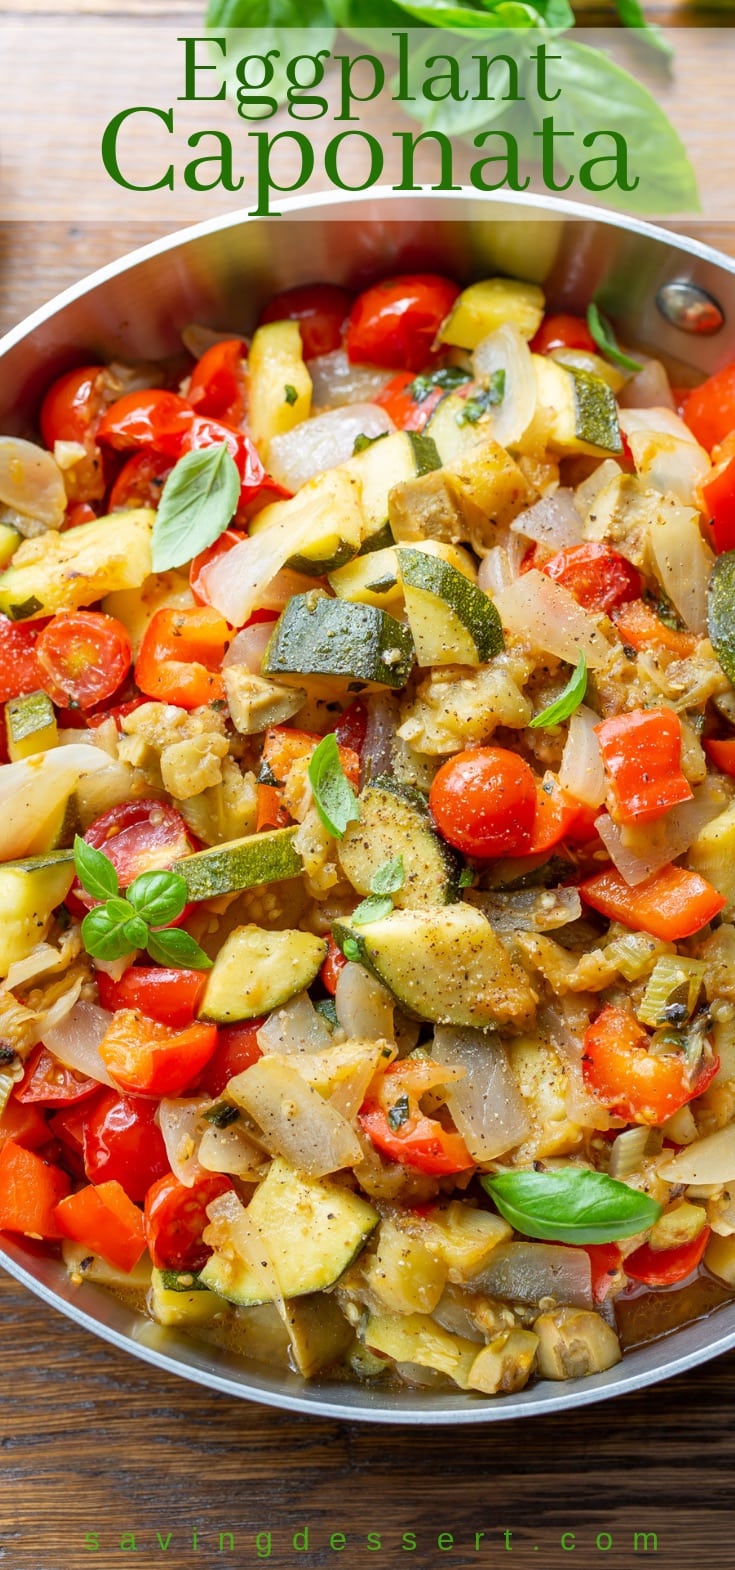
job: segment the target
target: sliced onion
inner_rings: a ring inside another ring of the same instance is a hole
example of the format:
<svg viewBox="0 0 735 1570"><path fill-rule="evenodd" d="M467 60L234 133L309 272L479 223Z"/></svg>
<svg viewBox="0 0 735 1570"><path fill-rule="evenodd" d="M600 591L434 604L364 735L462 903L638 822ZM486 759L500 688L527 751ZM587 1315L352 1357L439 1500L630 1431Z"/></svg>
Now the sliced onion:
<svg viewBox="0 0 735 1570"><path fill-rule="evenodd" d="M0 860L5 861L22 856L36 849L46 827L82 777L96 771L110 768L112 762L102 750L88 744L74 744L68 747L59 747L17 762L0 766Z"/></svg>
<svg viewBox="0 0 735 1570"><path fill-rule="evenodd" d="M590 1022L591 1005L580 997L569 996L546 1008L540 1018L540 1023L545 1030L564 1067L567 1083L565 1107L569 1119L581 1127L605 1131L610 1125L610 1115L588 1091L583 1074L584 1038Z"/></svg>
<svg viewBox="0 0 735 1570"><path fill-rule="evenodd" d="M559 781L562 788L577 800L591 807L601 806L606 794L606 782L599 742L595 729L600 719L585 705L580 705L571 717L559 771Z"/></svg>
<svg viewBox="0 0 735 1570"><path fill-rule="evenodd" d="M229 1260L234 1255L248 1266L259 1285L264 1300L273 1302L281 1315L285 1319L286 1309L278 1274L268 1245L250 1211L243 1206L232 1190L216 1198L206 1209L210 1224L203 1233L204 1243L223 1253Z"/></svg>
<svg viewBox="0 0 735 1570"><path fill-rule="evenodd" d="M263 1171L264 1154L236 1123L223 1128L207 1125L198 1145L198 1163L208 1172L222 1173L256 1181Z"/></svg>
<svg viewBox="0 0 735 1570"><path fill-rule="evenodd" d="M110 758L109 754L105 754L108 760L108 767L101 771L87 774L77 787L76 802L82 831L104 813L116 806L129 802L133 794L134 770L129 763Z"/></svg>
<svg viewBox="0 0 735 1570"><path fill-rule="evenodd" d="M361 753L361 783L391 770L396 732L400 717L399 703L395 696L385 693L376 693L369 696L366 703L368 717L365 739Z"/></svg>
<svg viewBox="0 0 735 1570"><path fill-rule="evenodd" d="M543 1298L552 1298L558 1303L579 1307L593 1308L590 1255L582 1248L536 1242L512 1242L499 1245L492 1253L488 1266L471 1284L473 1289L506 1300L538 1304Z"/></svg>
<svg viewBox="0 0 735 1570"><path fill-rule="evenodd" d="M528 344L516 327L509 323L504 323L481 341L473 353L473 366L477 378L489 381L499 370L504 373L504 390L501 402L490 411L492 436L500 445L508 446L519 441L533 419L536 409L537 389L531 354Z"/></svg>
<svg viewBox="0 0 735 1570"><path fill-rule="evenodd" d="M349 1122L307 1082L286 1057L274 1055L262 1058L229 1084L229 1095L248 1112L262 1131L263 1143L272 1154L281 1156L305 1174L318 1177L358 1164L362 1158L362 1147Z"/></svg>
<svg viewBox="0 0 735 1570"><path fill-rule="evenodd" d="M280 613L294 595L304 593L311 589L324 589L324 580L296 572L284 566L271 581L262 587L258 608ZM222 669L229 664L242 663L237 651L239 647L238 638L251 629L245 628L242 633L237 635L229 646L222 662Z"/></svg>
<svg viewBox="0 0 735 1570"><path fill-rule="evenodd" d="M268 447L269 472L276 481L294 492L310 479L327 469L343 463L352 458L356 439L362 435L373 438L392 432L396 427L386 410L372 403L352 403L347 406L331 410L303 421L290 431L271 440Z"/></svg>
<svg viewBox="0 0 735 1570"><path fill-rule="evenodd" d="M382 1039L392 1042L394 1038L394 1000L386 988L360 965L348 962L340 971L336 984L335 1003L338 1021L348 1038L372 1041Z"/></svg>
<svg viewBox="0 0 735 1570"><path fill-rule="evenodd" d="M112 1014L94 1004L79 1000L61 1021L44 1029L43 1043L63 1065L87 1077L113 1088L117 1088L100 1056L99 1048L112 1020Z"/></svg>
<svg viewBox="0 0 735 1570"><path fill-rule="evenodd" d="M389 373L379 367L351 364L345 350L340 349L306 362L312 381L312 403L314 407L335 407L358 401L368 401L384 388L389 378Z"/></svg>
<svg viewBox="0 0 735 1570"><path fill-rule="evenodd" d="M235 666L245 667L252 675L260 675L264 654L272 635L274 622L259 622L243 629L236 635L228 649L222 663L223 669Z"/></svg>
<svg viewBox="0 0 735 1570"><path fill-rule="evenodd" d="M662 363L656 359L649 359L642 365L642 369L636 373L628 380L620 391L618 401L620 409L637 409L660 408L674 410L674 401L667 373Z"/></svg>
<svg viewBox="0 0 735 1570"><path fill-rule="evenodd" d="M198 1147L205 1129L200 1120L203 1110L211 1105L211 1098L201 1096L184 1098L163 1098L159 1104L157 1118L171 1169L181 1183L189 1187L207 1173L198 1160Z"/></svg>
<svg viewBox="0 0 735 1570"><path fill-rule="evenodd" d="M435 1032L433 1055L440 1063L465 1069L464 1078L448 1086L446 1094L447 1106L474 1160L481 1162L491 1161L520 1143L530 1131L530 1117L504 1048L498 1037L475 1030L439 1026Z"/></svg>
<svg viewBox="0 0 735 1570"><path fill-rule="evenodd" d="M620 423L630 446L637 472L647 483L663 493L674 495L684 506L693 506L699 485L711 467L707 453L696 441L689 429L672 410L665 408L630 409L621 413Z"/></svg>
<svg viewBox="0 0 735 1570"><path fill-rule="evenodd" d="M609 1175L616 1180L623 1180L640 1167L645 1157L651 1132L648 1126L639 1125L635 1128L626 1129L613 1140L610 1151Z"/></svg>
<svg viewBox="0 0 735 1570"><path fill-rule="evenodd" d="M731 1124L697 1141L664 1160L657 1167L658 1175L668 1182L692 1185L718 1185L735 1181L735 1124Z"/></svg>
<svg viewBox="0 0 735 1570"><path fill-rule="evenodd" d="M274 1011L257 1032L258 1043L263 1053L281 1053L285 1054L321 1052L331 1045L331 1033L322 1015L317 1012L307 992L300 992L281 1008Z"/></svg>
<svg viewBox="0 0 735 1570"><path fill-rule="evenodd" d="M546 555L550 556L567 547L581 543L583 536L582 521L574 500L574 493L569 489L562 487L544 496L531 507L521 512L510 525L511 531L537 543Z"/></svg>
<svg viewBox="0 0 735 1570"><path fill-rule="evenodd" d="M674 507L666 521L654 524L649 533L649 540L657 575L666 593L688 628L699 636L705 636L707 632L707 591L714 561L714 555L702 538L697 513L685 507Z"/></svg>
<svg viewBox="0 0 735 1570"><path fill-rule="evenodd" d="M493 597L516 582L520 574L520 566L527 549L526 541L520 536L509 535L506 544L492 546L480 563L477 579L479 587Z"/></svg>
<svg viewBox="0 0 735 1570"><path fill-rule="evenodd" d="M656 434L665 434L695 447L699 445L695 436L678 414L670 407L648 407L646 408L629 408L622 411L620 417L621 427L629 439L634 434L645 431Z"/></svg>
<svg viewBox="0 0 735 1570"><path fill-rule="evenodd" d="M577 506L583 517L587 517L598 495L618 476L622 473L620 464L613 459L607 459L595 468L587 478L576 487L575 494Z"/></svg>
<svg viewBox="0 0 735 1570"><path fill-rule="evenodd" d="M548 652L574 665L578 663L580 653L584 652L588 667L595 669L604 665L610 654L610 646L599 628L599 618L581 607L568 590L536 569L532 569L509 588L496 596L495 602L503 627L521 639L526 640L543 652Z"/></svg>
<svg viewBox="0 0 735 1570"><path fill-rule="evenodd" d="M24 518L32 518L49 530L60 528L66 510L67 500L62 473L52 454L31 442L14 437L0 436L0 503L14 510Z"/></svg>
<svg viewBox="0 0 735 1570"><path fill-rule="evenodd" d="M37 977L51 973L58 969L65 968L73 957L73 953L66 952L45 941L37 945L26 958L12 963L1 986L0 990L14 991Z"/></svg>
<svg viewBox="0 0 735 1570"><path fill-rule="evenodd" d="M606 813L599 816L595 825L616 867L630 887L635 887L684 854L704 827L720 815L725 807L725 797L716 780L710 779L695 790L691 799L672 809L660 820L645 825L645 830L638 833L632 845L630 835L618 825Z"/></svg>

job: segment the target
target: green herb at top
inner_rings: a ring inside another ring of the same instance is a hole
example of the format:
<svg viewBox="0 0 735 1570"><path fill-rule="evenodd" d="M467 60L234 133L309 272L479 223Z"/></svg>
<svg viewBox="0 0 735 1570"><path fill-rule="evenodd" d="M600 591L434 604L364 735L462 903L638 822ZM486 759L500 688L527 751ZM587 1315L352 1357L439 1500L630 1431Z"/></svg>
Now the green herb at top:
<svg viewBox="0 0 735 1570"><path fill-rule="evenodd" d="M154 572L161 572L183 565L216 541L227 528L237 508L240 492L240 478L236 464L224 442L207 448L186 453L175 465L163 487L152 534L152 563Z"/></svg>
<svg viewBox="0 0 735 1570"><path fill-rule="evenodd" d="M528 1169L482 1177L481 1182L502 1216L521 1234L532 1238L570 1244L605 1243L632 1236L651 1227L661 1214L661 1205L642 1192L593 1169L569 1166L540 1172Z"/></svg>
<svg viewBox="0 0 735 1570"><path fill-rule="evenodd" d="M396 1102L392 1105L387 1114L387 1122L392 1131L396 1131L400 1128L408 1121L410 1114L410 1110L409 1099L407 1093L403 1093L397 1098Z"/></svg>
<svg viewBox="0 0 735 1570"><path fill-rule="evenodd" d="M470 372L459 366L447 365L430 372L420 374L406 387L406 392L415 402L422 403L437 389L449 391L464 384L472 379Z"/></svg>
<svg viewBox="0 0 735 1570"><path fill-rule="evenodd" d="M285 402L292 407L297 401L298 395L297 389L291 384L285 384L284 389L284 394Z"/></svg>
<svg viewBox="0 0 735 1570"><path fill-rule="evenodd" d="M354 793L344 773L340 759L338 743L333 732L323 737L315 749L308 766L308 775L316 808L321 821L328 831L337 838L341 838L350 822L359 821L359 806Z"/></svg>
<svg viewBox="0 0 735 1570"><path fill-rule="evenodd" d="M602 355L620 368L636 373L642 369L641 363L624 353L619 347L611 324L592 301L587 309L587 324L589 332Z"/></svg>
<svg viewBox="0 0 735 1570"><path fill-rule="evenodd" d="M502 402L505 395L506 372L502 367L493 372L487 387L480 390L465 402L464 406L455 416L457 425L477 424L489 410Z"/></svg>
<svg viewBox="0 0 735 1570"><path fill-rule="evenodd" d="M371 893L377 895L391 895L399 891L403 887L405 880L405 869L402 854L380 865L372 877L370 883Z"/></svg>
<svg viewBox="0 0 735 1570"><path fill-rule="evenodd" d="M533 718L530 722L529 728L550 728L559 724L570 717L582 703L586 694L588 675L587 665L584 652L580 652L579 660L574 672L558 699Z"/></svg>
<svg viewBox="0 0 735 1570"><path fill-rule="evenodd" d="M146 949L152 958L161 964L200 969L210 968L212 962L195 940L185 930L166 926L182 914L187 900L187 888L183 878L174 872L157 870L143 873L131 883L124 896L120 896L118 875L110 859L101 851L87 844L80 836L76 836L74 846L75 869L81 886L98 902L84 917L81 928L82 939L88 954L104 961L113 961L124 957L136 949Z"/></svg>

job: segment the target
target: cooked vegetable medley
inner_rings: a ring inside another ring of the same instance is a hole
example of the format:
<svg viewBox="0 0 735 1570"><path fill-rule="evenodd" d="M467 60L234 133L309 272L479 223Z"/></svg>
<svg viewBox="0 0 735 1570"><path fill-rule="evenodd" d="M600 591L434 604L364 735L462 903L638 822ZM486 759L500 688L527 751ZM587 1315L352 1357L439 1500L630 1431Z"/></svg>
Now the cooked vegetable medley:
<svg viewBox="0 0 735 1570"><path fill-rule="evenodd" d="M0 904L0 1229L60 1246L72 1280L103 1283L159 1320L264 1362L491 1396L607 1370L625 1347L710 1310L735 1287L735 365L690 391L672 388L663 364L620 343L593 302L586 319L548 314L538 286L495 277L468 286L423 274L380 282L357 297L330 284L291 290L269 302L251 341L190 326L180 358L163 365L82 365L52 383L40 408L40 442L0 437Z"/></svg>

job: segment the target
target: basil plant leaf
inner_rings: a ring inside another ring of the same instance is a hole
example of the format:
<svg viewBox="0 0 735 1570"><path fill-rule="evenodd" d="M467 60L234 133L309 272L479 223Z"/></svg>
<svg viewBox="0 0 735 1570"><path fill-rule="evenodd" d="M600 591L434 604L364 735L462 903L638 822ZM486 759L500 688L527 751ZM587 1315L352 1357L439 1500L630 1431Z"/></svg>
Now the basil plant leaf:
<svg viewBox="0 0 735 1570"><path fill-rule="evenodd" d="M119 888L118 876L113 864L103 852L90 845L77 834L74 841L74 862L77 876L84 890L97 900L106 900L117 895Z"/></svg>
<svg viewBox="0 0 735 1570"><path fill-rule="evenodd" d="M123 924L122 931L130 950L145 947L148 935L148 928L146 923L140 916L133 916Z"/></svg>
<svg viewBox="0 0 735 1570"><path fill-rule="evenodd" d="M204 970L211 968L213 962L191 935L181 928L167 928L162 930L148 933L146 948L150 956L160 964Z"/></svg>
<svg viewBox="0 0 735 1570"><path fill-rule="evenodd" d="M126 922L121 922L117 916L110 913L106 906L98 906L87 913L82 922L81 930L82 940L88 953L94 957L107 961L117 960L129 954L137 945L131 942L126 933Z"/></svg>
<svg viewBox="0 0 735 1570"><path fill-rule="evenodd" d="M646 43L668 59L672 59L674 53L672 45L664 33L659 27L648 21L639 0L615 0L616 9L620 19L626 27L640 30Z"/></svg>
<svg viewBox="0 0 735 1570"><path fill-rule="evenodd" d="M208 448L187 453L178 461L163 487L152 534L152 552L153 570L157 573L183 565L216 541L228 526L236 510L240 492L240 479L237 467L225 443L217 443Z"/></svg>
<svg viewBox="0 0 735 1570"><path fill-rule="evenodd" d="M333 836L341 838L350 822L359 821L359 809L356 797L344 773L340 759L338 744L334 733L328 733L317 745L309 763L308 775L316 808L322 823Z"/></svg>
<svg viewBox="0 0 735 1570"><path fill-rule="evenodd" d="M359 942L355 939L348 936L343 939L341 946L343 955L349 961L353 963L361 963L362 953Z"/></svg>
<svg viewBox="0 0 735 1570"><path fill-rule="evenodd" d="M393 908L392 900L388 897L370 896L361 902L355 910L351 918L354 925L361 926L381 919L390 914Z"/></svg>
<svg viewBox="0 0 735 1570"><path fill-rule="evenodd" d="M405 869L402 854L381 865L376 871L370 881L370 889L372 894L379 895L391 895L399 891L403 887L405 880Z"/></svg>
<svg viewBox="0 0 735 1570"><path fill-rule="evenodd" d="M631 1236L652 1226L661 1214L661 1205L645 1194L592 1169L572 1166L538 1172L530 1169L485 1176L480 1180L500 1213L519 1233L532 1238L571 1244L604 1243Z"/></svg>
<svg viewBox="0 0 735 1570"><path fill-rule="evenodd" d="M588 329L595 343L605 357L620 368L633 372L641 371L642 367L640 363L620 350L612 327L595 302L590 302L587 311L587 323Z"/></svg>
<svg viewBox="0 0 735 1570"><path fill-rule="evenodd" d="M155 870L143 873L137 877L127 890L128 899L137 914L148 924L155 927L165 926L180 916L187 902L187 886L185 880L178 874L171 871Z"/></svg>
<svg viewBox="0 0 735 1570"><path fill-rule="evenodd" d="M569 718L582 703L586 694L588 674L586 659L583 651L581 650L578 663L572 676L557 700L534 717L530 722L529 728L550 728Z"/></svg>

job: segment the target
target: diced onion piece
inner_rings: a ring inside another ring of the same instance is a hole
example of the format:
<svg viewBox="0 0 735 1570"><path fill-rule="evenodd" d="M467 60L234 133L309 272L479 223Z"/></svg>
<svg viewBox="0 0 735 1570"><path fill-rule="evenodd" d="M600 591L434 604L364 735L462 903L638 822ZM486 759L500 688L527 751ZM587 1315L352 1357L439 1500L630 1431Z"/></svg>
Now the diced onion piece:
<svg viewBox="0 0 735 1570"><path fill-rule="evenodd" d="M112 1019L112 1014L94 1004L84 1001L78 1001L59 1023L44 1028L43 1041L48 1050L65 1066L84 1076L116 1089L115 1082L110 1076L99 1052L99 1048Z"/></svg>
<svg viewBox="0 0 735 1570"><path fill-rule="evenodd" d="M83 776L112 767L111 760L102 750L88 744L74 744L67 747L55 748L20 761L0 766L0 860L5 861L31 853L41 848L45 828Z"/></svg>
<svg viewBox="0 0 735 1570"><path fill-rule="evenodd" d="M575 799L590 807L600 806L606 797L606 782L601 752L595 727L599 722L599 717L585 705L580 705L571 717L559 771L559 782L563 789Z"/></svg>
<svg viewBox="0 0 735 1570"><path fill-rule="evenodd" d="M209 1172L222 1173L254 1181L261 1175L264 1159L263 1153L236 1123L220 1129L208 1123L201 1137L198 1148L198 1159L200 1166Z"/></svg>
<svg viewBox="0 0 735 1570"><path fill-rule="evenodd" d="M574 500L574 493L569 489L563 487L542 497L531 507L519 513L510 526L512 533L519 534L541 546L544 555L550 556L567 547L581 543L583 538L582 521Z"/></svg>
<svg viewBox="0 0 735 1570"><path fill-rule="evenodd" d="M345 350L340 349L306 362L312 381L312 407L336 407L351 403L370 400L385 386L389 376L384 369L367 365L357 365L350 362Z"/></svg>
<svg viewBox="0 0 735 1570"><path fill-rule="evenodd" d="M657 576L670 600L688 628L699 636L705 636L707 632L707 591L714 561L714 555L702 538L697 514L687 507L675 507L666 521L654 524L648 534Z"/></svg>
<svg viewBox="0 0 735 1570"><path fill-rule="evenodd" d="M642 1125L624 1131L616 1137L611 1146L609 1175L616 1180L623 1180L641 1166L649 1144L650 1128Z"/></svg>
<svg viewBox="0 0 735 1570"><path fill-rule="evenodd" d="M599 816L595 825L616 867L630 887L635 887L685 853L704 827L720 815L726 804L725 796L715 780L710 780L696 788L691 799L673 808L656 822L646 824L643 831L618 826L606 813Z"/></svg>
<svg viewBox="0 0 735 1570"><path fill-rule="evenodd" d="M596 669L604 665L610 654L610 646L599 627L599 618L581 607L568 590L536 569L532 569L511 586L496 596L495 603L504 628L544 652L548 652L573 665L578 664L580 653L584 653L589 668Z"/></svg>
<svg viewBox="0 0 735 1570"><path fill-rule="evenodd" d="M315 1008L307 992L301 992L271 1014L257 1032L258 1044L264 1054L280 1053L285 1054L321 1052L331 1045L331 1033L325 1021Z"/></svg>
<svg viewBox="0 0 735 1570"><path fill-rule="evenodd" d="M201 1115L204 1109L211 1105L211 1098L201 1096L184 1098L163 1098L159 1104L157 1118L171 1169L179 1181L186 1186L191 1186L207 1172L198 1159L199 1144L206 1127L201 1121Z"/></svg>
<svg viewBox="0 0 735 1570"><path fill-rule="evenodd" d="M266 649L272 635L274 626L274 622L257 622L251 626L243 629L235 636L222 662L222 669L234 666L245 667L252 675L259 675Z"/></svg>
<svg viewBox="0 0 735 1570"><path fill-rule="evenodd" d="M393 431L396 427L386 410L372 403L356 403L328 411L303 421L288 432L271 439L268 449L269 472L276 481L295 493L307 481L327 469L344 463L353 456L355 441L360 435L375 438Z"/></svg>
<svg viewBox="0 0 735 1570"><path fill-rule="evenodd" d="M506 1300L538 1304L542 1299L550 1297L561 1303L577 1307L593 1307L590 1255L582 1248L531 1241L500 1244L493 1252L488 1265L471 1284L473 1289Z"/></svg>
<svg viewBox="0 0 735 1570"><path fill-rule="evenodd" d="M674 410L674 401L667 373L662 363L656 359L648 359L643 363L642 368L629 379L620 391L618 402L621 409L633 409L637 410L653 408Z"/></svg>
<svg viewBox="0 0 735 1570"><path fill-rule="evenodd" d="M263 1141L270 1153L282 1156L302 1173L316 1177L353 1166L362 1159L362 1147L348 1121L308 1083L286 1057L274 1055L263 1058L228 1083L228 1096L248 1112L262 1131Z"/></svg>
<svg viewBox="0 0 735 1570"><path fill-rule="evenodd" d="M492 436L500 445L508 446L519 441L533 419L536 409L537 391L532 359L527 341L511 322L503 325L483 339L473 353L473 367L477 377L489 382L498 371L504 372L504 390L501 402L490 410Z"/></svg>
<svg viewBox="0 0 735 1570"><path fill-rule="evenodd" d="M711 467L707 452L698 444L682 420L670 408L625 409L620 416L620 423L628 441L638 474L650 485L661 492L673 495L685 506L693 506L698 486Z"/></svg>
<svg viewBox="0 0 735 1570"><path fill-rule="evenodd" d="M607 459L595 468L587 478L576 487L575 498L577 506L583 518L587 518L597 496L609 484L622 472L619 463L613 459Z"/></svg>
<svg viewBox="0 0 735 1570"><path fill-rule="evenodd" d="M67 947L58 948L47 942L38 943L28 956L13 963L10 967L0 990L5 991L13 991L39 976L48 974L66 967L78 950L78 944L74 944L74 952L70 953L67 939ZM74 937L70 930L68 937Z"/></svg>
<svg viewBox="0 0 735 1570"><path fill-rule="evenodd" d="M610 1125L610 1115L588 1090L583 1075L584 1036L590 1022L591 1005L581 997L569 996L544 1009L539 1022L548 1033L549 1040L563 1064L567 1081L565 1107L568 1119L584 1128L606 1130Z"/></svg>
<svg viewBox="0 0 735 1570"><path fill-rule="evenodd" d="M735 1124L731 1124L699 1140L676 1153L673 1157L668 1157L658 1164L657 1172L667 1182L691 1185L718 1185L735 1181Z"/></svg>
<svg viewBox="0 0 735 1570"><path fill-rule="evenodd" d="M59 529L65 514L67 499L61 469L51 453L31 442L16 437L0 436L0 503L14 510L23 518L32 519L47 529Z"/></svg>
<svg viewBox="0 0 735 1570"><path fill-rule="evenodd" d="M447 1086L446 1095L447 1106L474 1160L480 1162L493 1160L521 1142L530 1131L529 1115L505 1050L497 1036L472 1029L457 1029L441 1026L435 1030L433 1056L439 1063L466 1070L463 1078Z"/></svg>
<svg viewBox="0 0 735 1570"><path fill-rule="evenodd" d="M338 1021L348 1038L355 1039L375 1040L384 1039L390 1042L394 1041L394 1001L387 989L360 965L348 962L341 970L338 977L335 994L335 1004Z"/></svg>
<svg viewBox="0 0 735 1570"><path fill-rule="evenodd" d="M106 753L108 765L104 770L86 775L77 785L76 800L80 824L83 831L104 812L130 801L134 794L135 772L130 764L112 758Z"/></svg>
<svg viewBox="0 0 735 1570"><path fill-rule="evenodd" d="M506 544L492 546L482 560L478 570L478 586L493 597L515 583L520 574L520 566L528 546L522 536L509 535Z"/></svg>

